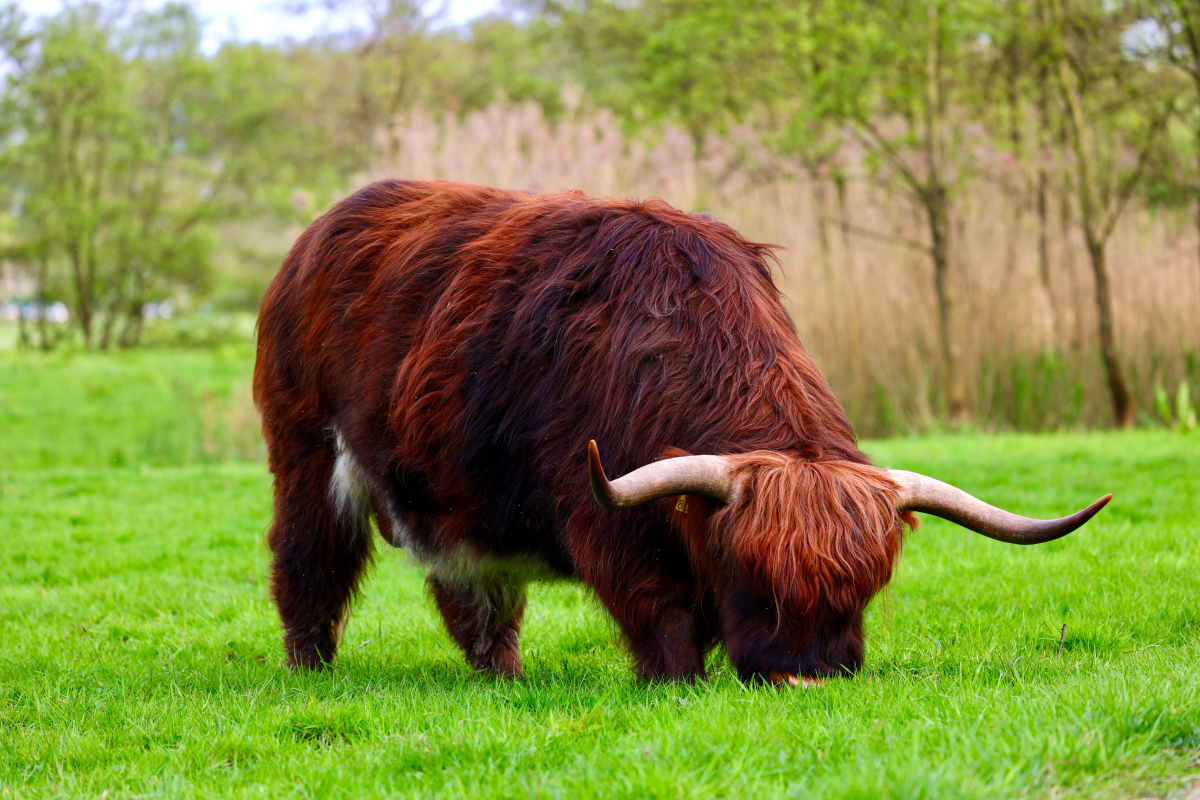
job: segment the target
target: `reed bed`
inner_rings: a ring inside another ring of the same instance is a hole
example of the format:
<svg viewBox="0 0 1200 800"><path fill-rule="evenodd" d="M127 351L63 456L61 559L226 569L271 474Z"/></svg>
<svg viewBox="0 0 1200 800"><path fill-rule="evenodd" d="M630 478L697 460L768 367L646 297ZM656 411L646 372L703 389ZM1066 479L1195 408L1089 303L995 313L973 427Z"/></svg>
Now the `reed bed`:
<svg viewBox="0 0 1200 800"><path fill-rule="evenodd" d="M630 135L609 111L584 109L576 99L560 119L549 120L538 105L500 102L462 116L436 118L417 108L377 132L373 164L359 182L385 177L442 178L535 191L578 189L597 195L662 198L682 209L710 212L751 238L780 245L778 281L800 334L863 435L891 435L938 428L945 416L939 387L938 328L927 228L919 207L872 167L868 153L846 143L818 170L772 152L751 125L734 127L698 146L686 132L668 125ZM1059 164L1049 187L1049 209L1043 224L1035 211L1033 165L978 144L971 149L971 168L956 187L952 250L956 346L960 348L978 424L984 428L1040 430L1104 426L1112 420L1099 353L1091 268ZM1185 214L1134 207L1128 209L1108 245L1119 341L1145 423L1152 423L1155 386L1174 388L1183 380L1200 390L1200 241Z"/></svg>

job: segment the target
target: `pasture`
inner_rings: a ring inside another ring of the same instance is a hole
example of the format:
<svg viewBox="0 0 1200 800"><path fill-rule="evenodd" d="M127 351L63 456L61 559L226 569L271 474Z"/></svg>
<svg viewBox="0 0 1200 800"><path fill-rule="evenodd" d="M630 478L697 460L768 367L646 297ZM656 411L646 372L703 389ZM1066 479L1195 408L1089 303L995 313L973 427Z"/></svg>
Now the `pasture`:
<svg viewBox="0 0 1200 800"><path fill-rule="evenodd" d="M1200 439L1166 430L896 439L866 443L879 463L935 475L1021 514L1067 514L1111 490L1116 498L1091 524L1065 539L1029 549L995 543L927 516L908 541L894 583L869 607L867 665L859 676L814 689L781 691L740 685L719 649L710 656L708 681L692 687L636 683L614 627L584 589L569 583L533 586L522 640L527 680L514 684L472 674L445 633L423 588L423 575L403 554L381 547L335 666L320 675L285 671L274 609L267 600L264 534L270 514L270 485L246 402L252 349L230 345L220 350L41 356L0 352L0 679L0 792L9 797L743 797L1164 797L1192 791L1200 768Z"/></svg>

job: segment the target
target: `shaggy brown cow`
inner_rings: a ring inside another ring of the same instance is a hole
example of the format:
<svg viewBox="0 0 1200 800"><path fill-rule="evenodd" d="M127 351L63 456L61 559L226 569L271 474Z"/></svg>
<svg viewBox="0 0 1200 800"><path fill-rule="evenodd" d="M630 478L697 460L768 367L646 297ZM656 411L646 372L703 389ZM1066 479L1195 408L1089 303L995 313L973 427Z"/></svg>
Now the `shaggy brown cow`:
<svg viewBox="0 0 1200 800"><path fill-rule="evenodd" d="M521 674L518 638L528 581L566 575L587 582L624 631L638 672L647 678L690 680L703 675L705 651L720 639L741 677L777 683L855 671L861 664L863 607L890 578L912 510L930 511L1003 541L1032 543L1062 536L1090 518L1108 498L1065 520L1043 523L1007 515L937 481L870 465L822 375L804 351L771 281L769 247L749 242L709 216L683 213L657 201L600 200L575 193L536 195L450 183L397 181L375 183L343 201L311 225L291 250L262 305L254 388L274 473L273 588L290 663L314 668L334 657L357 584L372 553L371 517L390 544L406 547L429 567L429 585L450 633L475 668L503 675ZM592 438L625 478L608 482Z"/></svg>

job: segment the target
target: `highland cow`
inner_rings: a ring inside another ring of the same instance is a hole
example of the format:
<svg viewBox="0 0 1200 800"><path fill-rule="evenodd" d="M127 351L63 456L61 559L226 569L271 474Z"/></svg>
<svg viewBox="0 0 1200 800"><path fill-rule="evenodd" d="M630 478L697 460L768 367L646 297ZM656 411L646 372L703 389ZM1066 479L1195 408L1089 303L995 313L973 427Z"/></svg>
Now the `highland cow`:
<svg viewBox="0 0 1200 800"><path fill-rule="evenodd" d="M296 242L262 303L254 384L274 477L272 593L282 619L288 663L312 669L334 658L360 578L372 555L372 518L386 542L406 549L429 567L428 585L449 632L475 669L505 676L522 675L518 639L529 581L567 576L585 582L619 625L641 677L689 681L703 676L706 651L721 641L741 679L782 685L856 671L863 662L863 608L889 580L913 511L931 512L1001 541L1030 544L1060 537L1087 521L1109 498L1065 519L1041 523L1005 513L933 478L875 467L859 448L845 414L798 338L771 278L772 251L704 214L683 213L659 201L600 199L574 193L538 195L451 183L391 180L368 186L323 214ZM600 452L625 477L606 479Z"/></svg>

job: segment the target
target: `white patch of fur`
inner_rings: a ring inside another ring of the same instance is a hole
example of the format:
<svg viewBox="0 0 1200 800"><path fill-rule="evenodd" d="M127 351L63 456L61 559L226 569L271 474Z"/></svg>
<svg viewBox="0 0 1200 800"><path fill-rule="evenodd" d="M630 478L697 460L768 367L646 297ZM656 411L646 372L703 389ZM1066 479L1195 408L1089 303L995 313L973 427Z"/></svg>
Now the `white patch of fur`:
<svg viewBox="0 0 1200 800"><path fill-rule="evenodd" d="M329 497L339 519L356 523L356 529L364 526L370 513L370 497L361 466L346 446L341 434L335 430L337 454L334 470L330 480Z"/></svg>
<svg viewBox="0 0 1200 800"><path fill-rule="evenodd" d="M499 557L479 554L473 546L464 544L450 552L428 557L417 556L443 584L472 592L491 607L514 608L523 596L525 586L532 581L547 581L561 578L542 559L532 556Z"/></svg>
<svg viewBox="0 0 1200 800"><path fill-rule="evenodd" d="M389 500L387 512L391 535L391 542L393 546L404 549L411 553L414 552L413 542L408 532L407 528L394 511Z"/></svg>
<svg viewBox="0 0 1200 800"><path fill-rule="evenodd" d="M479 553L475 547L465 543L449 552L429 552L414 543L404 524L388 503L387 515L391 530L391 544L405 550L446 584L464 588L477 588L481 591L494 591L502 587L520 588L531 581L555 580L561 577L540 558L532 556L499 557ZM367 530L371 511L370 493L362 467L347 447L341 434L334 429L337 456L329 488L329 497L340 519L354 522L356 530Z"/></svg>
<svg viewBox="0 0 1200 800"><path fill-rule="evenodd" d="M529 581L557 581L563 577L537 556L523 555L503 557L482 553L473 544L463 543L451 550L443 552L429 551L408 540L401 522L393 517L392 521L395 541L404 536L404 546L412 558L425 567L444 584L476 593L494 603L503 596L510 605L515 604Z"/></svg>
<svg viewBox="0 0 1200 800"><path fill-rule="evenodd" d="M450 585L467 586L478 584L489 585L523 585L533 580L546 581L559 577L542 559L531 556L498 557L490 555L479 555L471 545L461 545L451 552L421 559L439 579Z"/></svg>

